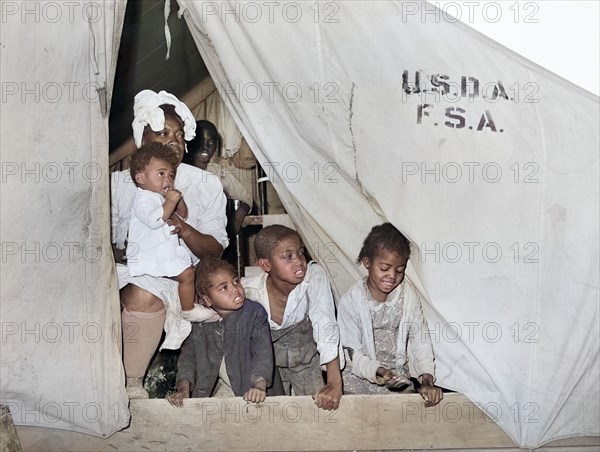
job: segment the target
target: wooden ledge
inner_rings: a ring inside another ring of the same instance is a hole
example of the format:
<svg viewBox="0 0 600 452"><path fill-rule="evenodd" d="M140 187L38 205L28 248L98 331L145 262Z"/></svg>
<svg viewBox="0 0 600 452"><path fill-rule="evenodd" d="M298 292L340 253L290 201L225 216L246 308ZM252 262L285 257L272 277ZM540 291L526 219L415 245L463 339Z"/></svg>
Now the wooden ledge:
<svg viewBox="0 0 600 452"><path fill-rule="evenodd" d="M390 396L344 396L339 411L329 412L317 409L310 397L270 397L259 407L246 403L240 398L218 399L190 399L185 401L183 408L174 408L163 399L135 400L131 402L132 423L129 427L105 439L72 432L34 427L17 427L23 450L30 451L90 451L94 450L161 451L200 450L256 451L341 450L440 449L519 450L508 436L478 408L463 395L451 393L436 407L425 408L419 395L409 394ZM585 439L577 438L572 440L563 440L557 449L582 451L589 447L598 450L599 438Z"/></svg>

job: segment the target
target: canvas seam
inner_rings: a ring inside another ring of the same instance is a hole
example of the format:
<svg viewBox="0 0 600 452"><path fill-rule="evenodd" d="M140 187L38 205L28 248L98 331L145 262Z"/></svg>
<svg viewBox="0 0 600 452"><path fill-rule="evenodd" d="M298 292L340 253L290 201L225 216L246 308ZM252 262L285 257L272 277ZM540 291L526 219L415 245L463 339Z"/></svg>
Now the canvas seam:
<svg viewBox="0 0 600 452"><path fill-rule="evenodd" d="M539 224L538 235L539 243L542 243L545 222L544 215L546 208L547 198L546 194L547 186L547 176L548 154L547 143L545 137L545 130L539 109L539 102L535 102L534 107L536 120L540 134L540 142L542 153L541 167L542 167L540 196L539 203L539 210L538 214L540 219ZM539 246L540 258L537 277L535 304L535 320L536 324L540 325L540 311L541 309L539 300L541 288L541 281L545 264L545 255L543 247ZM533 348L533 352L531 368L531 374L529 386L529 397L531 400L533 393L534 381L537 364L538 350L539 346L537 343ZM521 444L529 444L529 434L530 432L529 425L520 424L525 430L521 435ZM531 83L535 83L531 69L527 68L528 78ZM536 438L536 444L539 443L540 438Z"/></svg>

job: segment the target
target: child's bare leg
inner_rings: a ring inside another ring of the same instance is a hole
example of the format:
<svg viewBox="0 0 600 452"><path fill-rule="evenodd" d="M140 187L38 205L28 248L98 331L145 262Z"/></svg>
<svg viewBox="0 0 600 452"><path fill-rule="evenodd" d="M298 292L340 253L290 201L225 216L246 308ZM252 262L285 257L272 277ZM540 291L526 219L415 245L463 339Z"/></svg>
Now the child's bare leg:
<svg viewBox="0 0 600 452"><path fill-rule="evenodd" d="M179 282L178 290L182 309L181 316L184 320L192 322L218 321L220 317L218 313L211 309L200 305L195 305L196 294L195 283L195 274L194 269L190 267L177 276L170 278Z"/></svg>
<svg viewBox="0 0 600 452"><path fill-rule="evenodd" d="M190 267L185 270L179 275L172 278L177 281L178 281L179 285L178 289L182 311L188 311L194 308L195 294L195 273L193 268Z"/></svg>

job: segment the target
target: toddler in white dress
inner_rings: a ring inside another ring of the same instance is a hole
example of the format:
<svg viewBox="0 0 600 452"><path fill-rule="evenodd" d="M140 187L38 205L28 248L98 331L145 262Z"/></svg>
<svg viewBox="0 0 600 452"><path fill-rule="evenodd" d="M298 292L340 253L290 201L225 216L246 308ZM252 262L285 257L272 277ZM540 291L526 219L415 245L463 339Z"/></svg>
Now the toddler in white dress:
<svg viewBox="0 0 600 452"><path fill-rule="evenodd" d="M133 276L148 275L159 277L168 277L180 283L178 288L182 311L188 311L194 308L195 294L195 274L192 266L193 256L185 244L181 244L177 234L172 234L171 228L167 222L172 216L177 215L183 220L187 219L188 209L180 191L174 189L175 168L179 162L177 154L169 146L158 143L152 143L134 152L130 165L131 176L138 189L132 205L126 253L129 273Z"/></svg>

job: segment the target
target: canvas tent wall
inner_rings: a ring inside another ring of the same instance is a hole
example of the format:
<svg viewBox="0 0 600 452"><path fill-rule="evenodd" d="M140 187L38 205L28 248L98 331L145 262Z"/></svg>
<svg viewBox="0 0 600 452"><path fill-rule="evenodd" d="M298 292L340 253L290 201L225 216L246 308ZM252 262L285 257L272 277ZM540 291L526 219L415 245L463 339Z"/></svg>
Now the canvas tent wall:
<svg viewBox="0 0 600 452"><path fill-rule="evenodd" d="M58 428L105 436L128 425L129 414L120 354L120 310L110 242L108 168L108 128L107 119L125 2L102 2L2 2L0 64L2 93L0 130L2 171L1 210L2 267L1 272L1 401L11 409L15 424Z"/></svg>
<svg viewBox="0 0 600 452"><path fill-rule="evenodd" d="M437 10L426 2L358 2L286 3L271 7L233 2L179 1L206 65L240 128L266 170L312 252L326 267L339 294L360 274L353 261L366 234L373 225L388 219L407 234L416 246L410 278L421 284L429 302L425 309L433 336L439 384L463 392L483 407L519 445L533 447L561 437L599 434L598 235L598 98L547 71L446 16L422 13Z"/></svg>
<svg viewBox="0 0 600 452"><path fill-rule="evenodd" d="M410 275L428 301L424 309L433 333L439 384L462 392L488 412L519 445L532 447L562 437L599 434L598 389L598 99L463 26L420 13L433 5L417 2L332 2L259 5L261 16L246 8L249 3L180 1L186 19L209 70L238 125L273 182L315 257L327 268L339 295L360 275L353 261L370 226L389 219L412 239L416 248ZM107 168L107 129L102 100L89 85L110 90L124 2L96 2L81 20L74 2L3 2L1 32L2 254L2 401L10 405L16 424L50 426L106 436L128 424L118 344L108 332L118 320L118 300L110 258L107 173L98 177L89 171ZM63 90L60 98L52 97L57 84Z"/></svg>

